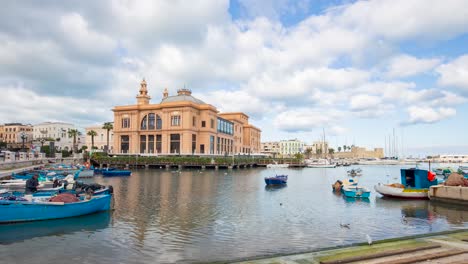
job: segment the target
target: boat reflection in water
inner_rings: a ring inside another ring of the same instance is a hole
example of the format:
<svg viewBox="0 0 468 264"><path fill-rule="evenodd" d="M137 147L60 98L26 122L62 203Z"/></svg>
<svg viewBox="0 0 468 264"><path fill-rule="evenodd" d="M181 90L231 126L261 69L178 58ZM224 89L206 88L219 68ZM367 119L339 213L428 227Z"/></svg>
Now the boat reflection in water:
<svg viewBox="0 0 468 264"><path fill-rule="evenodd" d="M359 198L351 197L347 197L343 195L343 199L348 203L355 203L370 204L370 199L368 198Z"/></svg>
<svg viewBox="0 0 468 264"><path fill-rule="evenodd" d="M58 236L76 232L89 231L93 232L98 230L107 228L109 226L111 217L111 212L108 211L104 212L77 217L66 218L62 219L30 222L7 224L0 225L0 244L9 244L34 238L48 236Z"/></svg>
<svg viewBox="0 0 468 264"><path fill-rule="evenodd" d="M462 206L423 200L398 200L382 197L376 199L376 205L379 207L393 208L398 207L401 209L402 222L405 224L419 224L422 222L432 223L441 218L446 220L449 224L463 226L468 220L468 211Z"/></svg>
<svg viewBox="0 0 468 264"><path fill-rule="evenodd" d="M285 185L265 185L265 190L268 191L277 191L287 187L287 185L283 184Z"/></svg>

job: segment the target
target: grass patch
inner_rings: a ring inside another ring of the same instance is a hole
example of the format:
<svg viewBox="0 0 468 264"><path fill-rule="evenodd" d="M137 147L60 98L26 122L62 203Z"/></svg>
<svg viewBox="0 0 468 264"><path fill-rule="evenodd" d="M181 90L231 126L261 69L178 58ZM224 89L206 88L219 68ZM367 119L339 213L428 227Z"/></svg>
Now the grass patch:
<svg viewBox="0 0 468 264"><path fill-rule="evenodd" d="M391 250L404 249L411 249L432 244L433 243L423 241L413 240L405 240L403 241L393 242L369 245L349 248L337 250L327 253L327 255L319 258L319 261L333 261L352 257L363 256L381 253Z"/></svg>

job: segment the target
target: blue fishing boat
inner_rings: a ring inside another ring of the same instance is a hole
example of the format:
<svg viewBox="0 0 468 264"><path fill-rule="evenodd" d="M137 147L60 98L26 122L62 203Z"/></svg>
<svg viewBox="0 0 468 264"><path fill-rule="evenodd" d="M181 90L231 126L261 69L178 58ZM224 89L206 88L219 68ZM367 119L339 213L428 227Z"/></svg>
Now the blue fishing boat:
<svg viewBox="0 0 468 264"><path fill-rule="evenodd" d="M112 171L117 169L115 168L104 168L100 169L98 168L94 168L94 173L97 174L102 174L103 171Z"/></svg>
<svg viewBox="0 0 468 264"><path fill-rule="evenodd" d="M0 223L20 222L55 219L65 218L85 215L101 211L106 211L110 209L112 195L106 194L104 195L93 196L88 200L83 197L79 201L70 203L58 202L24 201L26 199L14 200L0 200Z"/></svg>
<svg viewBox="0 0 468 264"><path fill-rule="evenodd" d="M129 176L131 175L131 171L127 170L108 170L110 171L104 170L106 171L102 171L102 175L106 177L113 176Z"/></svg>
<svg viewBox="0 0 468 264"><path fill-rule="evenodd" d="M275 175L277 176L269 177L265 177L265 181L266 185L283 185L287 184L288 176L286 175Z"/></svg>
<svg viewBox="0 0 468 264"><path fill-rule="evenodd" d="M369 198L370 196L370 190L367 189L367 188L355 185L347 185L349 186L344 186L342 187L342 191L346 197L355 198Z"/></svg>

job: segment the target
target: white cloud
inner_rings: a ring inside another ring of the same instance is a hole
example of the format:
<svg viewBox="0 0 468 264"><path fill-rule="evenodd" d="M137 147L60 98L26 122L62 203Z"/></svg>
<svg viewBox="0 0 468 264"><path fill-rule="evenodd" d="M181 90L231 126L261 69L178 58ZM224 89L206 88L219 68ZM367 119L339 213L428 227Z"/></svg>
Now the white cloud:
<svg viewBox="0 0 468 264"><path fill-rule="evenodd" d="M423 39L436 40L447 39L457 35L467 32L468 18L468 2L464 0L434 0L429 2L425 0L415 0L411 1L403 0L375 0L373 1L359 1L355 3L343 6L332 11L337 16L337 20L347 26L366 34L370 34L393 41L406 40L419 40Z"/></svg>
<svg viewBox="0 0 468 264"><path fill-rule="evenodd" d="M403 124L409 124L430 123L434 123L453 116L456 115L456 111L454 108L450 108L444 107L434 108L422 106L413 106L406 108L409 115L409 120Z"/></svg>
<svg viewBox="0 0 468 264"><path fill-rule="evenodd" d="M451 86L461 88L463 91L468 92L468 55L463 55L452 61L446 64L440 65L436 70L440 75L438 82L440 85L447 86Z"/></svg>
<svg viewBox="0 0 468 264"><path fill-rule="evenodd" d="M391 59L388 66L386 75L391 78L407 77L412 76L429 71L430 70L440 63L440 59L419 59L415 57L411 56L404 54L406 55L400 55L395 57Z"/></svg>
<svg viewBox="0 0 468 264"><path fill-rule="evenodd" d="M273 122L274 126L279 129L290 132L310 131L315 128L327 127L333 124L336 120L341 118L343 115L343 113L336 111L330 111L328 112L321 110L310 108L295 108L280 113L276 116Z"/></svg>

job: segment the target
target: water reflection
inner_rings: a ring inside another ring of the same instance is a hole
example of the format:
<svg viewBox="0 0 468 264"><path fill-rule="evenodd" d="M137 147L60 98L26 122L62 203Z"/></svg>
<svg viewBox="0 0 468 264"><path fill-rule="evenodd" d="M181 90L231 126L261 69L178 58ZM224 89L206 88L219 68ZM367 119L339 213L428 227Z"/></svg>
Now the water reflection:
<svg viewBox="0 0 468 264"><path fill-rule="evenodd" d="M50 249L59 244L67 244L67 252L57 256L59 260L66 256L69 263L82 263L80 252L87 252L88 262L111 263L180 263L226 261L255 256L311 250L322 247L337 246L366 241L366 233L375 240L400 236L447 230L455 226L467 226L466 212L425 201L384 200L373 192L370 199L344 198L342 194L331 192L331 185L338 179L346 178L348 168L324 169L276 169L275 174L288 174L288 186L266 187L263 179L274 171L265 169L209 170L192 170L174 171L163 169L136 170L131 177L119 178L95 178L98 183L114 186L115 198L111 224L101 232L93 232L93 240L88 239L86 232L78 231L67 236L60 237L49 235L16 243L11 243L0 247L2 257L24 263L43 256L43 263L52 262ZM369 166L359 180L359 184L369 188L378 183L386 181L386 176L395 177L400 174L399 167L387 167ZM35 251L27 257L20 257L25 246ZM350 228L341 228L342 223L349 224Z"/></svg>
<svg viewBox="0 0 468 264"><path fill-rule="evenodd" d="M265 188L266 191L277 191L287 187L287 185L266 185Z"/></svg>
<svg viewBox="0 0 468 264"><path fill-rule="evenodd" d="M93 232L98 230L107 228L109 226L112 212L108 211L74 218L70 218L54 220L21 223L0 225L0 244L7 244L27 240L33 238L47 236L60 236L76 232L81 232L85 231L89 232Z"/></svg>
<svg viewBox="0 0 468 264"><path fill-rule="evenodd" d="M357 203L370 204L370 199L368 198L361 198L347 197L343 195L343 199L348 203Z"/></svg>

